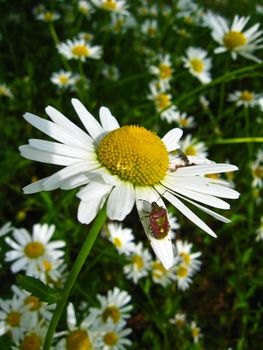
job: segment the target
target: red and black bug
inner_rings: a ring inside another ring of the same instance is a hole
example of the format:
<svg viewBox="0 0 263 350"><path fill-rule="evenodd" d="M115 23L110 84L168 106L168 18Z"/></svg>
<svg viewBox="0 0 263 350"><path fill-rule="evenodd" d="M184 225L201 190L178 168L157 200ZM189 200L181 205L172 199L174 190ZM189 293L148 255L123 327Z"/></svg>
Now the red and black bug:
<svg viewBox="0 0 263 350"><path fill-rule="evenodd" d="M151 210L148 215L149 219L149 228L152 235L155 239L161 239L167 236L168 233L170 228L168 217L166 209L160 206L155 202L151 202Z"/></svg>

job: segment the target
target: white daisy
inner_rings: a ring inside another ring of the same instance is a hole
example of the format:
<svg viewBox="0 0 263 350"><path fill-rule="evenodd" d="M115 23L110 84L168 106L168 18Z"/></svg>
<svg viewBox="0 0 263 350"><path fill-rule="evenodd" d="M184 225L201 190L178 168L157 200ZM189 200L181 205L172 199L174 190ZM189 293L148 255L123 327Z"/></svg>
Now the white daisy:
<svg viewBox="0 0 263 350"><path fill-rule="evenodd" d="M8 87L7 86L7 85L2 83L1 85L0 83L0 97L4 97L13 98L13 94L10 88Z"/></svg>
<svg viewBox="0 0 263 350"><path fill-rule="evenodd" d="M170 270L165 269L159 260L156 260L152 262L151 267L151 272L152 278L154 283L162 285L164 287L165 287L171 284L176 278L174 269L170 269Z"/></svg>
<svg viewBox="0 0 263 350"><path fill-rule="evenodd" d="M179 127L183 129L184 128L191 128L195 127L196 124L193 116L188 116L187 113L183 112L182 113L177 110L177 113L175 115L174 121L177 123Z"/></svg>
<svg viewBox="0 0 263 350"><path fill-rule="evenodd" d="M101 72L105 78L106 78L112 81L117 81L120 77L120 72L118 67L114 65L112 65L104 64L104 65Z"/></svg>
<svg viewBox="0 0 263 350"><path fill-rule="evenodd" d="M170 232L169 233L172 240L175 239L176 235L176 231L180 228L180 226L177 219L172 213L168 211L168 220L170 228Z"/></svg>
<svg viewBox="0 0 263 350"><path fill-rule="evenodd" d="M43 263L47 260L57 260L63 256L64 252L58 249L65 247L65 241L57 241L49 242L55 230L55 226L53 225L49 226L46 224L41 225L36 223L33 227L33 232L32 236L26 229L14 229L13 236L14 240L6 236L6 242L12 249L11 251L7 251L5 258L7 262L13 261L11 268L12 272L15 273L22 270L26 271L26 274L32 276L38 276Z"/></svg>
<svg viewBox="0 0 263 350"><path fill-rule="evenodd" d="M197 252L193 253L191 252L193 244L186 241L178 240L176 240L176 256L175 260L180 263L182 263L188 266L194 272L199 270L201 265L201 261L199 259L200 255L201 257L201 252Z"/></svg>
<svg viewBox="0 0 263 350"><path fill-rule="evenodd" d="M206 158L208 155L207 149L206 145L202 142L201 142L194 138L189 134L181 141L180 146L185 155L190 159L192 158L190 157Z"/></svg>
<svg viewBox="0 0 263 350"><path fill-rule="evenodd" d="M245 90L241 91L236 91L228 95L228 101L233 102L235 102L237 106L252 107L252 108L258 106L259 104L259 100L262 95L260 94L256 94L253 92L248 90Z"/></svg>
<svg viewBox="0 0 263 350"><path fill-rule="evenodd" d="M60 17L60 15L56 12L51 11L47 10L42 11L44 12L38 12L40 13L36 14L36 19L37 19L41 21L48 22L52 22L58 20Z"/></svg>
<svg viewBox="0 0 263 350"><path fill-rule="evenodd" d="M83 223L90 223L96 216L101 207L107 202L107 215L112 220L122 221L131 211L135 203L145 230L153 249L166 268L172 267L173 261L173 253L172 244L168 236L157 240L149 229L149 213L146 209L151 203L156 202L161 207L166 208L161 195L197 225L211 235L215 236L214 232L183 203L181 199L194 204L195 206L222 221L229 222L224 217L193 201L199 202L223 209L229 209L229 204L216 197L229 198L238 198L238 193L232 189L225 187L220 181L220 186L213 181L203 176L207 174L235 171L238 167L228 164L207 164L184 167L171 171L174 166L174 160L168 157L179 148L178 142L183 132L179 129L172 129L161 139L154 133L140 126L126 126L120 127L117 121L106 107L100 108L100 116L101 124L89 113L79 100L71 99L77 113L88 133L79 128L57 110L48 106L46 110L52 121L45 120L29 113L24 114L25 119L34 126L59 142L53 142L36 139L29 140L29 144L20 147L21 154L26 158L42 162L60 165L65 167L51 176L38 181L24 188L24 193L35 193L43 190L48 191L59 188L68 189L84 186L76 196L81 199L78 211L78 220Z"/></svg>
<svg viewBox="0 0 263 350"><path fill-rule="evenodd" d="M117 286L112 290L108 291L107 296L99 295L97 297L101 306L97 308L94 307L90 308L90 314L95 318L93 319L98 319L100 323L104 324L105 323L111 322L115 324L123 323L126 319L130 317L130 313L132 306L130 303L131 297L126 291L120 290Z"/></svg>
<svg viewBox="0 0 263 350"><path fill-rule="evenodd" d="M191 333L193 338L194 343L198 343L200 338L201 336L202 338L202 335L200 331L200 327L198 327L195 321L192 321L190 324Z"/></svg>
<svg viewBox="0 0 263 350"><path fill-rule="evenodd" d="M88 32L81 32L75 37L79 40L84 40L86 42L91 42L93 40L94 36L92 33Z"/></svg>
<svg viewBox="0 0 263 350"><path fill-rule="evenodd" d="M157 20L148 20L148 19L144 21L141 28L142 33L143 33L147 36L153 38L157 36L158 32L158 24Z"/></svg>
<svg viewBox="0 0 263 350"><path fill-rule="evenodd" d="M97 344L98 348L102 350L125 350L127 346L131 345L132 344L131 340L127 339L127 336L132 332L130 328L124 328L124 324L120 323L116 324L108 323L109 324L99 325L98 328L98 332L100 335L100 337L98 337Z"/></svg>
<svg viewBox="0 0 263 350"><path fill-rule="evenodd" d="M73 87L80 78L79 75L68 72L63 70L59 70L61 71L52 74L51 79L50 79L52 83L56 85L60 88L64 89L65 88L69 88Z"/></svg>
<svg viewBox="0 0 263 350"><path fill-rule="evenodd" d="M207 15L208 21L208 25L212 30L212 36L215 41L221 45L215 49L214 53L220 53L228 51L231 53L231 57L235 60L237 57L239 55L257 62L262 62L253 53L257 50L263 47L261 44L263 40L261 36L263 32L259 28L260 24L258 23L254 24L250 29L244 30L244 29L250 18L251 17L240 17L236 15L231 25L229 25L226 19L222 17L209 12Z"/></svg>
<svg viewBox="0 0 263 350"><path fill-rule="evenodd" d="M175 270L176 277L175 278L177 282L178 289L184 291L190 287L188 286L192 283L192 279L193 271L189 266L182 263L183 264L179 264L175 267L173 267Z"/></svg>
<svg viewBox="0 0 263 350"><path fill-rule="evenodd" d="M156 109L158 112L162 112L163 110L167 110L168 107L171 106L172 102L172 95L164 91L163 88L159 89L156 85L155 83L151 83L149 86L151 92L147 97L154 102Z"/></svg>
<svg viewBox="0 0 263 350"><path fill-rule="evenodd" d="M263 241L263 216L261 216L261 218L260 222L261 222L259 227L256 231L256 239L257 243L259 241Z"/></svg>
<svg viewBox="0 0 263 350"><path fill-rule="evenodd" d="M156 65L152 65L149 67L150 73L154 74L161 82L166 90L170 88L170 82L172 78L173 74L173 71L171 59L170 55L166 54L164 55L158 55L157 58L158 64Z"/></svg>
<svg viewBox="0 0 263 350"><path fill-rule="evenodd" d="M105 10L105 11L114 12L125 14L128 14L127 9L127 1L121 0L92 0L93 4L99 8Z"/></svg>
<svg viewBox="0 0 263 350"><path fill-rule="evenodd" d="M11 348L14 350L38 350L42 349L47 331L47 326L42 322L38 322L40 321L34 323L30 322L24 325L23 334L23 335L20 339L15 341L15 346Z"/></svg>
<svg viewBox="0 0 263 350"><path fill-rule="evenodd" d="M130 279L136 284L138 283L139 279L148 275L151 265L152 258L148 250L143 248L142 242L140 242L134 247L134 251L130 254L128 258L129 262L124 267L124 274L125 272L127 278Z"/></svg>
<svg viewBox="0 0 263 350"><path fill-rule="evenodd" d="M177 312L173 318L169 320L170 323L175 325L180 328L181 328L186 325L186 314L184 313L179 312L178 314Z"/></svg>
<svg viewBox="0 0 263 350"><path fill-rule="evenodd" d="M127 13L124 14L120 13L112 13L111 19L110 30L117 34L122 33L122 34L126 33L128 29L134 28L136 25L136 21L134 17L130 14L127 17Z"/></svg>
<svg viewBox="0 0 263 350"><path fill-rule="evenodd" d="M132 230L128 228L123 228L121 224L117 223L109 223L107 226L107 230L109 234L109 238L111 242L112 242L120 254L123 254L128 255L133 251L134 247L134 237L132 233Z"/></svg>
<svg viewBox="0 0 263 350"><path fill-rule="evenodd" d="M211 80L211 76L210 72L211 66L211 59L207 57L207 51L200 48L189 47L186 52L186 57L183 57L184 67L189 69L189 72L194 76L199 79L201 83L205 84L210 82Z"/></svg>
<svg viewBox="0 0 263 350"><path fill-rule="evenodd" d="M0 237L4 236L5 235L14 229L12 226L11 222L7 222L7 223L3 225L0 229Z"/></svg>
<svg viewBox="0 0 263 350"><path fill-rule="evenodd" d="M251 168L253 180L252 183L252 187L255 187L262 188L263 184L263 150L259 150L257 153L257 155L255 161L251 164Z"/></svg>
<svg viewBox="0 0 263 350"><path fill-rule="evenodd" d="M65 58L70 59L75 59L79 60L83 62L88 58L95 59L100 59L102 55L102 48L99 46L90 46L85 40L81 39L74 39L72 40L67 40L66 42L58 44L57 48L60 54L62 54Z"/></svg>
<svg viewBox="0 0 263 350"><path fill-rule="evenodd" d="M87 17L91 15L93 12L93 7L87 2L89 1L83 0L79 0L78 3L78 9L81 13Z"/></svg>

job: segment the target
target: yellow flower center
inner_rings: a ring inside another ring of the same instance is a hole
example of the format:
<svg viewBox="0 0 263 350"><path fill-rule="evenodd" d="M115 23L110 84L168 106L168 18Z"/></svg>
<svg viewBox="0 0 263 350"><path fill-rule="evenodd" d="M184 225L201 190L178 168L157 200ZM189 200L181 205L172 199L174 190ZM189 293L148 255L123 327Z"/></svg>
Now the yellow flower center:
<svg viewBox="0 0 263 350"><path fill-rule="evenodd" d="M188 274L188 270L186 266L180 265L177 270L177 276L180 278L185 278Z"/></svg>
<svg viewBox="0 0 263 350"><path fill-rule="evenodd" d="M254 168L253 171L253 175L258 178L262 178L263 176L263 167L257 166L259 167Z"/></svg>
<svg viewBox="0 0 263 350"><path fill-rule="evenodd" d="M116 236L113 240L114 245L118 248L121 248L122 246L122 241L117 237Z"/></svg>
<svg viewBox="0 0 263 350"><path fill-rule="evenodd" d="M236 31L229 31L229 32L225 34L223 39L224 45L227 49L232 50L236 48L237 47L244 46L247 42L247 40L245 36L242 32Z"/></svg>
<svg viewBox="0 0 263 350"><path fill-rule="evenodd" d="M169 65L161 63L159 66L160 74L160 78L163 79L167 79L171 77L172 73L172 69Z"/></svg>
<svg viewBox="0 0 263 350"><path fill-rule="evenodd" d="M90 350L92 349L92 345L89 338L88 333L84 330L83 330L80 329L69 332L69 333L67 337L66 344L66 349L69 350Z"/></svg>
<svg viewBox="0 0 263 350"><path fill-rule="evenodd" d="M87 15L89 12L89 8L84 5L80 4L82 5L79 5L79 10L82 14Z"/></svg>
<svg viewBox="0 0 263 350"><path fill-rule="evenodd" d="M23 350L40 350L42 347L42 343L41 338L35 333L31 333L33 334L27 335L25 336L20 345L20 349Z"/></svg>
<svg viewBox="0 0 263 350"><path fill-rule="evenodd" d="M6 321L6 322L9 326L14 327L18 327L20 326L21 314L22 313L15 311L10 312L7 316Z"/></svg>
<svg viewBox="0 0 263 350"><path fill-rule="evenodd" d="M194 58L190 60L190 63L192 68L194 72L199 73L203 72L204 68L204 63L201 59L197 58Z"/></svg>
<svg viewBox="0 0 263 350"><path fill-rule="evenodd" d="M168 107L171 103L171 99L170 95L163 93L161 93L155 96L155 101L156 107L160 110L162 110Z"/></svg>
<svg viewBox="0 0 263 350"><path fill-rule="evenodd" d="M136 126L125 126L112 131L105 136L100 143L97 151L98 159L112 174L119 176L122 180L131 182L136 185L143 186L150 186L159 183L165 176L169 164L168 153L164 144L160 138L152 132L142 127Z"/></svg>
<svg viewBox="0 0 263 350"><path fill-rule="evenodd" d="M118 339L118 335L114 332L109 332L105 334L103 338L105 344L111 346L115 345L117 343Z"/></svg>
<svg viewBox="0 0 263 350"><path fill-rule="evenodd" d="M141 256L139 255L134 255L132 259L133 264L135 265L138 270L141 270L144 266L144 262Z"/></svg>
<svg viewBox="0 0 263 350"><path fill-rule="evenodd" d="M47 22L49 22L53 20L54 18L54 14L51 12L48 11L44 13L44 20Z"/></svg>
<svg viewBox="0 0 263 350"><path fill-rule="evenodd" d="M196 146L190 145L186 147L185 152L184 150L185 155L190 156L196 156L197 152L196 148L194 147Z"/></svg>
<svg viewBox="0 0 263 350"><path fill-rule="evenodd" d="M24 249L24 252L27 257L31 259L36 259L43 255L45 251L45 248L43 244L39 242L35 241L37 242L31 242L26 245Z"/></svg>
<svg viewBox="0 0 263 350"><path fill-rule="evenodd" d="M181 258L186 265L189 265L191 259L189 254L184 252L181 252L180 255Z"/></svg>
<svg viewBox="0 0 263 350"><path fill-rule="evenodd" d="M245 90L241 93L240 97L240 101L241 100L245 102L249 102L253 100L254 98L254 94L251 92L247 90Z"/></svg>
<svg viewBox="0 0 263 350"><path fill-rule="evenodd" d="M88 57L90 55L90 51L89 50L85 45L78 45L74 46L71 50L72 54L78 57Z"/></svg>
<svg viewBox="0 0 263 350"><path fill-rule="evenodd" d="M185 127L189 125L189 123L188 119L184 118L183 118L179 120L179 125L183 127Z"/></svg>
<svg viewBox="0 0 263 350"><path fill-rule="evenodd" d="M156 28L152 27L149 27L147 31L149 36L155 36L156 34Z"/></svg>
<svg viewBox="0 0 263 350"><path fill-rule="evenodd" d="M192 328L192 335L194 338L198 337L200 333L198 328L197 327L193 327L195 328Z"/></svg>
<svg viewBox="0 0 263 350"><path fill-rule="evenodd" d="M116 10L117 6L116 2L113 0L107 0L102 4L102 8L105 10L112 11Z"/></svg>
<svg viewBox="0 0 263 350"><path fill-rule="evenodd" d="M53 265L50 261L46 260L43 260L43 265L45 272L49 272L53 269Z"/></svg>
<svg viewBox="0 0 263 350"><path fill-rule="evenodd" d="M0 97L1 95L5 96L6 94L6 90L7 92L6 88L2 87L0 87Z"/></svg>
<svg viewBox="0 0 263 350"><path fill-rule="evenodd" d="M220 179L220 174L208 174L204 176L206 177L217 180Z"/></svg>
<svg viewBox="0 0 263 350"><path fill-rule="evenodd" d="M69 78L67 76L63 75L62 75L60 76L59 77L59 82L63 85L67 84L69 82Z"/></svg>
<svg viewBox="0 0 263 350"><path fill-rule="evenodd" d="M32 295L28 296L25 300L25 304L29 306L29 310L31 311L35 311L40 309L42 305L42 303L39 298Z"/></svg>
<svg viewBox="0 0 263 350"><path fill-rule="evenodd" d="M107 322L108 318L111 318L114 323L117 323L120 319L120 313L118 309L114 306L108 306L104 311L102 315L102 318L104 322Z"/></svg>
<svg viewBox="0 0 263 350"><path fill-rule="evenodd" d="M153 277L157 278L161 278L162 276L166 274L166 271L162 264L158 261L154 261L156 262L153 262L152 266L153 272L152 271Z"/></svg>

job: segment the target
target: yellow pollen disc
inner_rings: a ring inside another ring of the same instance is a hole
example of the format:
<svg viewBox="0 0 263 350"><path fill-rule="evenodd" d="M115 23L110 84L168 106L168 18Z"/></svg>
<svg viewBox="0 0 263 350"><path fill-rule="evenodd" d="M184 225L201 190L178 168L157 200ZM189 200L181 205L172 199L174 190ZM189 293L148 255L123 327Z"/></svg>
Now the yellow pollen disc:
<svg viewBox="0 0 263 350"><path fill-rule="evenodd" d="M186 154L184 155L191 156L196 156L197 152L196 148L192 145L188 145L190 146L187 146L184 153Z"/></svg>
<svg viewBox="0 0 263 350"><path fill-rule="evenodd" d="M42 303L39 298L32 295L28 296L25 300L25 304L29 306L30 311L35 311L40 309L42 305Z"/></svg>
<svg viewBox="0 0 263 350"><path fill-rule="evenodd" d="M113 240L114 245L118 248L121 248L122 246L122 241L117 237L116 236Z"/></svg>
<svg viewBox="0 0 263 350"><path fill-rule="evenodd" d="M53 268L53 267L52 263L47 260L43 260L43 265L45 272L50 272Z"/></svg>
<svg viewBox="0 0 263 350"><path fill-rule="evenodd" d="M193 328L191 332L192 332L192 336L195 338L199 336L199 329L195 327L196 328Z"/></svg>
<svg viewBox="0 0 263 350"><path fill-rule="evenodd" d="M62 74L59 78L59 82L64 85L68 83L69 82L69 78L67 76L63 75Z"/></svg>
<svg viewBox="0 0 263 350"><path fill-rule="evenodd" d="M204 68L204 63L201 59L195 58L194 58L190 60L191 68L192 68L194 72L199 73L203 72Z"/></svg>
<svg viewBox="0 0 263 350"><path fill-rule="evenodd" d="M180 278L185 278L188 274L188 270L186 266L180 265L177 270L177 276Z"/></svg>
<svg viewBox="0 0 263 350"><path fill-rule="evenodd" d="M54 14L51 12L48 11L44 13L44 20L47 22L49 22L53 20L54 18Z"/></svg>
<svg viewBox="0 0 263 350"><path fill-rule="evenodd" d="M43 244L39 242L31 242L26 245L24 249L24 252L27 257L31 259L36 259L43 255L45 252L45 248Z"/></svg>
<svg viewBox="0 0 263 350"><path fill-rule="evenodd" d="M79 10L82 14L87 15L89 13L89 9L87 7L83 6L79 6Z"/></svg>
<svg viewBox="0 0 263 350"><path fill-rule="evenodd" d="M4 97L6 93L6 89L4 87L0 87L0 97L2 94Z"/></svg>
<svg viewBox="0 0 263 350"><path fill-rule="evenodd" d="M247 40L245 36L242 32L234 31L229 31L229 32L225 34L223 39L224 45L227 49L232 50L236 48L237 47L244 46L247 42Z"/></svg>
<svg viewBox="0 0 263 350"><path fill-rule="evenodd" d="M90 51L89 50L85 45L78 45L74 46L71 50L72 54L78 57L88 57L90 55Z"/></svg>
<svg viewBox="0 0 263 350"><path fill-rule="evenodd" d="M152 27L149 27L148 30L148 35L151 36L155 36L156 32L156 28Z"/></svg>
<svg viewBox="0 0 263 350"><path fill-rule="evenodd" d="M155 261L157 262L154 262L152 266L153 272L152 272L154 277L156 278L160 278L167 273L166 272L166 271L163 266L159 261Z"/></svg>
<svg viewBox="0 0 263 350"><path fill-rule="evenodd" d="M105 344L111 346L115 345L117 343L118 339L118 335L114 332L109 332L105 334L103 338Z"/></svg>
<svg viewBox="0 0 263 350"><path fill-rule="evenodd" d="M193 18L190 16L185 16L184 19L185 23L192 24L193 22Z"/></svg>
<svg viewBox="0 0 263 350"><path fill-rule="evenodd" d="M185 127L189 125L189 121L186 119L180 119L179 122L180 126Z"/></svg>
<svg viewBox="0 0 263 350"><path fill-rule="evenodd" d="M120 313L118 309L114 306L108 306L104 311L102 315L102 318L104 322L107 322L108 318L111 318L114 323L117 323L120 319Z"/></svg>
<svg viewBox="0 0 263 350"><path fill-rule="evenodd" d="M180 256L183 261L186 265L189 265L191 259L189 254L183 252L179 254L181 255Z"/></svg>
<svg viewBox="0 0 263 350"><path fill-rule="evenodd" d="M180 319L176 320L176 326L179 327L183 327L185 325L185 321L183 319Z"/></svg>
<svg viewBox="0 0 263 350"><path fill-rule="evenodd" d="M253 171L253 175L258 178L262 178L263 176L263 167L257 166L259 167L254 168Z"/></svg>
<svg viewBox="0 0 263 350"><path fill-rule="evenodd" d="M152 132L142 127L136 126L124 126L109 133L104 137L100 143L97 151L98 159L102 165L106 167L112 174L117 175L123 180L131 182L136 185L141 186L150 186L159 183L165 176L169 164L168 153L164 144L160 138Z"/></svg>
<svg viewBox="0 0 263 350"><path fill-rule="evenodd" d="M241 93L240 97L240 101L241 100L245 102L249 102L253 100L254 99L254 95L253 93L248 91L249 90L245 90Z"/></svg>
<svg viewBox="0 0 263 350"><path fill-rule="evenodd" d="M92 345L89 338L88 333L84 330L83 330L80 329L69 332L69 333L67 337L66 344L66 349L69 350L90 350L92 349Z"/></svg>
<svg viewBox="0 0 263 350"><path fill-rule="evenodd" d="M33 334L27 335L25 336L20 345L20 349L23 350L41 350L42 348L42 343L41 338L35 333L31 333Z"/></svg>
<svg viewBox="0 0 263 350"><path fill-rule="evenodd" d="M14 311L12 312L11 312L7 315L6 322L9 326L14 327L18 327L20 326L21 314L22 313Z"/></svg>
<svg viewBox="0 0 263 350"><path fill-rule="evenodd" d="M167 94L161 93L156 96L155 97L155 101L156 107L160 110L162 110L168 107L171 103L171 99L169 95Z"/></svg>
<svg viewBox="0 0 263 350"><path fill-rule="evenodd" d="M162 62L159 66L160 74L160 78L162 79L166 79L170 78L172 74L172 71L171 67L166 64L162 64Z"/></svg>
<svg viewBox="0 0 263 350"><path fill-rule="evenodd" d="M117 5L115 1L113 0L107 0L102 4L102 8L109 11L115 10L117 7Z"/></svg>
<svg viewBox="0 0 263 350"><path fill-rule="evenodd" d="M141 256L139 255L134 255L132 259L133 264L135 265L138 270L141 270L144 266L144 262Z"/></svg>

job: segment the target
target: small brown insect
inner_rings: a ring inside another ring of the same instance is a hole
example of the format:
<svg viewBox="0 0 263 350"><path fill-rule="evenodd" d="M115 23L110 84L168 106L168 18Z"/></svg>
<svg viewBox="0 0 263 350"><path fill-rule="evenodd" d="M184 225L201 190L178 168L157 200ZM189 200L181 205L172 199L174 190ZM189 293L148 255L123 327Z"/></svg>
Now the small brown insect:
<svg viewBox="0 0 263 350"><path fill-rule="evenodd" d="M149 223L150 229L152 236L156 239L161 239L167 236L167 235L169 231L170 227L168 219L167 210L164 208L158 205L156 202L152 202L151 205L151 210L149 213Z"/></svg>
<svg viewBox="0 0 263 350"><path fill-rule="evenodd" d="M174 166L175 167L169 170L172 172L174 172L179 168L195 165L197 164L193 163L190 163L189 159L188 158L185 153L180 150L177 150L178 154L177 157L183 162L180 164L178 164Z"/></svg>

